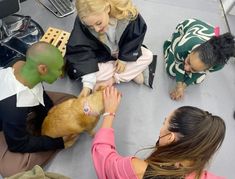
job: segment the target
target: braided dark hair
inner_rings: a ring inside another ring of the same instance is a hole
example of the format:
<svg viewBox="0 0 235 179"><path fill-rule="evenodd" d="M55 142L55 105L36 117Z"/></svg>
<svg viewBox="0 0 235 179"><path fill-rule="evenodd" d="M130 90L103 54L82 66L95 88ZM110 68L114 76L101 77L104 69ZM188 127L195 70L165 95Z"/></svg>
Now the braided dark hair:
<svg viewBox="0 0 235 179"><path fill-rule="evenodd" d="M197 47L193 50L193 52L197 52L199 53L199 57L208 67L209 68L216 65L222 65L226 64L230 57L235 57L235 42L234 37L231 33L227 32L227 33L221 35L217 37L215 36L214 35L211 39Z"/></svg>

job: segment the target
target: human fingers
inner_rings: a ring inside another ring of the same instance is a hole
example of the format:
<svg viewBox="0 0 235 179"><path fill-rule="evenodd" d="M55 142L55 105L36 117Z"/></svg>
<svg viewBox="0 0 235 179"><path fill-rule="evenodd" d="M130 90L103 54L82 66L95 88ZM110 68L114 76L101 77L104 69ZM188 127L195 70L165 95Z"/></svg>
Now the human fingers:
<svg viewBox="0 0 235 179"><path fill-rule="evenodd" d="M174 100L178 99L177 98L176 91L174 91L171 95L171 99Z"/></svg>
<svg viewBox="0 0 235 179"><path fill-rule="evenodd" d="M119 69L118 73L121 73L125 71L126 64L125 64L121 62L119 64Z"/></svg>
<svg viewBox="0 0 235 179"><path fill-rule="evenodd" d="M109 99L111 87L109 86L107 86L103 92L103 94L104 100L105 100Z"/></svg>
<svg viewBox="0 0 235 179"><path fill-rule="evenodd" d="M183 92L180 90L179 89L176 93L176 98L175 96L176 100L181 100L183 97Z"/></svg>
<svg viewBox="0 0 235 179"><path fill-rule="evenodd" d="M106 100L107 96L107 89L108 91L107 87L108 89L108 85L103 91L103 96L104 102Z"/></svg>
<svg viewBox="0 0 235 179"><path fill-rule="evenodd" d="M110 99L111 99L117 102L118 103L119 103L122 95L121 93L116 87L112 86L111 88L110 86Z"/></svg>
<svg viewBox="0 0 235 179"><path fill-rule="evenodd" d="M173 101L174 99L174 91L170 92L170 97Z"/></svg>
<svg viewBox="0 0 235 179"><path fill-rule="evenodd" d="M121 73L125 71L126 64L125 66L125 64L121 64L120 67L119 73Z"/></svg>
<svg viewBox="0 0 235 179"><path fill-rule="evenodd" d="M174 100L178 101L179 99L180 101L180 96L179 95L174 97L176 98Z"/></svg>
<svg viewBox="0 0 235 179"><path fill-rule="evenodd" d="M104 92L104 100L107 101L114 101L118 100L119 96L121 95L117 88L113 86L109 86L111 87L107 87Z"/></svg>
<svg viewBox="0 0 235 179"><path fill-rule="evenodd" d="M122 93L118 91L117 97L118 103L119 104L121 100L122 96Z"/></svg>
<svg viewBox="0 0 235 179"><path fill-rule="evenodd" d="M113 98L117 98L119 92L117 88L113 86L110 86L109 91L109 96Z"/></svg>
<svg viewBox="0 0 235 179"><path fill-rule="evenodd" d="M117 63L116 68L116 72L119 73L120 72L120 68L121 68L119 63Z"/></svg>
<svg viewBox="0 0 235 179"><path fill-rule="evenodd" d="M111 96L115 96L117 93L117 89L113 86L111 86L110 89L110 94Z"/></svg>

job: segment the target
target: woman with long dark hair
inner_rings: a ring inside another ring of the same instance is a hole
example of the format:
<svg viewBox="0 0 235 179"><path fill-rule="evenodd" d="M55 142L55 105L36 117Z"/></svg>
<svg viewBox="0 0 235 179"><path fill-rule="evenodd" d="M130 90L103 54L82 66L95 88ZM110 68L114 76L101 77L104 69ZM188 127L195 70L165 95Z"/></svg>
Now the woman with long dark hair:
<svg viewBox="0 0 235 179"><path fill-rule="evenodd" d="M119 102L120 104L121 94L113 87L107 87L104 92L104 102L105 110L103 122L100 130L96 134L92 146L92 156L97 175L99 179L221 179L224 177L218 177L204 170L211 158L220 147L224 139L226 127L224 122L221 118L199 108L188 106L181 107L175 110L168 116L166 118L160 132L160 136L150 156L145 159L140 159L134 156L122 157L117 153L114 140L114 132L112 125Z"/></svg>

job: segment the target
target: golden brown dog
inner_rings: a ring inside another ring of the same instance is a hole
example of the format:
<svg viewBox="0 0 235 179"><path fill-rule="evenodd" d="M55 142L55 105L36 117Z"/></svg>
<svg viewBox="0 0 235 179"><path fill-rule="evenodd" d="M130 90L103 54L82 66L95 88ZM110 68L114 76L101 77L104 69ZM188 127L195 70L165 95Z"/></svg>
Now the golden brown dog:
<svg viewBox="0 0 235 179"><path fill-rule="evenodd" d="M103 98L102 93L103 89L95 92L87 97L83 97L73 98L63 102L53 107L49 112L43 123L41 132L43 136L44 135L49 136L54 138L61 137L72 134L79 134L86 131L91 135L93 134L93 129L96 125L98 121L100 116L104 110Z"/></svg>

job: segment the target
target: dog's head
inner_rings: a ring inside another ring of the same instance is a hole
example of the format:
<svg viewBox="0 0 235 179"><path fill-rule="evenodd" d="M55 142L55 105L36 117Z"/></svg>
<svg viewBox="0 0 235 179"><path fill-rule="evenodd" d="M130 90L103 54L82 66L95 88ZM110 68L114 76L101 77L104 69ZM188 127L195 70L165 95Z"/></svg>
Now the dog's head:
<svg viewBox="0 0 235 179"><path fill-rule="evenodd" d="M102 91L103 93L103 88L102 88L98 90L86 97L81 97L77 98L74 102L74 105L78 111L79 121L85 121L83 122L92 121L95 119L99 118L99 116L103 113L104 109L103 98Z"/></svg>

